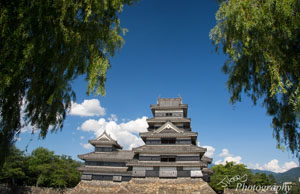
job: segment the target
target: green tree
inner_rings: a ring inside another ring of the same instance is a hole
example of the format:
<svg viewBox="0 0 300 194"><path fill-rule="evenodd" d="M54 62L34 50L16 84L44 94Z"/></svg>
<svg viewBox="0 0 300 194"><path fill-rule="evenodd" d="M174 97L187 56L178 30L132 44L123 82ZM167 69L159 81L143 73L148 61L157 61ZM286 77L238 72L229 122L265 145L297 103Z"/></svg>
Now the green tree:
<svg viewBox="0 0 300 194"><path fill-rule="evenodd" d="M210 180L209 184L215 191L219 193L224 191L225 188L234 189L238 189L243 187L243 183L246 186L254 185L261 186L268 186L274 184L275 182L264 173L260 173L252 174L251 170L246 167L246 165L242 164L236 164L233 162L226 162L226 165L220 164L212 167L213 173L211 177L211 182ZM273 177L275 180L274 176Z"/></svg>
<svg viewBox="0 0 300 194"><path fill-rule="evenodd" d="M73 160L69 157L64 155L63 156L59 156L55 158L55 161L53 167L54 169L50 177L51 181L50 186L53 187L65 188L68 187L75 187L78 183L80 180L81 173L76 169L81 166L81 163Z"/></svg>
<svg viewBox="0 0 300 194"><path fill-rule="evenodd" d="M299 157L300 147L300 133L299 129L300 107L300 1L298 0L227 0L219 0L220 5L216 15L217 25L210 31L210 37L217 48L222 47L223 51L230 59L223 65L223 71L229 75L227 86L231 95L230 102L235 103L241 100L241 95L244 91L251 99L255 105L258 99L262 99L262 105L267 109L267 113L273 118L272 125L274 131L273 135L277 141L278 148L284 149L286 147L294 154Z"/></svg>
<svg viewBox="0 0 300 194"><path fill-rule="evenodd" d="M10 151L11 154L7 157L5 162L2 168L0 168L0 182L2 183L6 183L12 186L16 184L21 185L25 184L27 180L26 170L27 166L26 161L26 157L23 152L14 146L12 146Z"/></svg>
<svg viewBox="0 0 300 194"><path fill-rule="evenodd" d="M22 126L31 124L35 130L40 129L40 137L44 138L49 130L54 131L63 127L63 122L72 99L76 98L71 86L71 81L75 79L80 75L85 75L88 82L88 88L87 93L105 94L104 86L107 70L110 66L109 60L123 44L122 34L126 31L120 27L120 21L118 17L124 5L130 5L135 0L92 0L88 1L82 0L5 0L0 2L0 24L1 28L0 35L0 167L8 151L8 145L13 142L14 136L19 133ZM24 118L24 123L20 122Z"/></svg>
<svg viewBox="0 0 300 194"><path fill-rule="evenodd" d="M264 173L257 173L253 175L252 175L250 179L252 185L268 186L273 184L273 183L269 177L270 176L268 176Z"/></svg>
<svg viewBox="0 0 300 194"><path fill-rule="evenodd" d="M300 193L300 183L298 182L299 183L294 183L292 186L290 193Z"/></svg>
<svg viewBox="0 0 300 194"><path fill-rule="evenodd" d="M271 182L271 184L276 184L277 182L275 176L273 174L269 174L268 177Z"/></svg>
<svg viewBox="0 0 300 194"><path fill-rule="evenodd" d="M28 160L28 172L31 178L29 182L30 185L43 186L49 186L51 181L50 176L54 169L52 167L54 162L55 156L53 151L49 151L48 149L40 147L32 151L32 152Z"/></svg>
<svg viewBox="0 0 300 194"><path fill-rule="evenodd" d="M248 185L250 181L249 178L252 177L251 171L249 169L248 170L244 164L236 164L233 162L226 162L225 166L224 164L217 165L212 167L213 172L214 172L209 183L210 186L217 192L223 191L224 189L225 188L236 189L238 183L244 183Z"/></svg>
<svg viewBox="0 0 300 194"><path fill-rule="evenodd" d="M81 173L76 169L81 166L80 162L74 160L69 156L61 155L63 156L55 155L54 152L42 147L33 150L31 154L27 156L24 153L14 146L11 147L10 155L7 158L2 168L0 168L0 183L6 183L10 185L14 189L16 185L24 185L50 187L62 188L73 187L77 185L80 180Z"/></svg>
<svg viewBox="0 0 300 194"><path fill-rule="evenodd" d="M80 180L80 175L81 175L77 169L81 164L73 160L69 157L64 155L62 156L54 155L54 152L49 150L45 148L40 147L40 148L35 149L29 157L28 162L28 176L32 178L28 182L29 185L33 185L47 187L57 187L61 188L72 187L76 186Z"/></svg>

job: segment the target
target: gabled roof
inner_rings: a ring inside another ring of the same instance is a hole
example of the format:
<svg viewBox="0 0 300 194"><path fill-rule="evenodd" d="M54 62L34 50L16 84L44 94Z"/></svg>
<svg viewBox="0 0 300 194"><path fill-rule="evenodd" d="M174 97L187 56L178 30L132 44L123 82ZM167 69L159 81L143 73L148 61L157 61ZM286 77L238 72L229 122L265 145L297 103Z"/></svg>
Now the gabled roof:
<svg viewBox="0 0 300 194"><path fill-rule="evenodd" d="M114 141L116 140L112 139L110 135L106 133L106 130L104 130L104 132L97 138L95 139L97 140L110 141Z"/></svg>
<svg viewBox="0 0 300 194"><path fill-rule="evenodd" d="M184 131L175 126L172 122L169 121L167 122L159 128L153 131L153 133L162 133L166 132L168 133L172 132L179 133L184 133Z"/></svg>
<svg viewBox="0 0 300 194"><path fill-rule="evenodd" d="M105 145L114 146L118 148L122 149L122 146L118 144L118 142L111 137L106 131L105 129L104 132L98 137L94 140L89 140L89 143L95 146L98 145Z"/></svg>
<svg viewBox="0 0 300 194"><path fill-rule="evenodd" d="M145 137L183 137L181 138L190 137L197 137L198 133L197 132L193 132L181 129L175 126L172 122L168 121L166 123L159 128L158 129L146 132L139 133L139 134L142 138Z"/></svg>

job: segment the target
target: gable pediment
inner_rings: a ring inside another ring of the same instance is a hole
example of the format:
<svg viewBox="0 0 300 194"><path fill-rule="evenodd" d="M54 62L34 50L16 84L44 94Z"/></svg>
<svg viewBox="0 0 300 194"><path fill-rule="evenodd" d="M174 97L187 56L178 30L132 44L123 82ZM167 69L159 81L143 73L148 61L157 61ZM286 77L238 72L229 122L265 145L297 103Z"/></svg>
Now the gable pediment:
<svg viewBox="0 0 300 194"><path fill-rule="evenodd" d="M166 122L166 123L156 130L155 129L154 133L183 133L183 131L177 127L172 123L170 122Z"/></svg>
<svg viewBox="0 0 300 194"><path fill-rule="evenodd" d="M96 140L107 141L114 141L106 132L105 130Z"/></svg>

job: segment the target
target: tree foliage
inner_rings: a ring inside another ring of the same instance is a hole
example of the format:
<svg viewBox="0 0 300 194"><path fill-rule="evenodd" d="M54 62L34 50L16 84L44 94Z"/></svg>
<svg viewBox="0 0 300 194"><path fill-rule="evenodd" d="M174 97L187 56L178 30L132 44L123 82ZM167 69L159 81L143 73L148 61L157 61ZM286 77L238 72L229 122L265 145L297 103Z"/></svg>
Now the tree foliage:
<svg viewBox="0 0 300 194"><path fill-rule="evenodd" d="M249 182L249 177L251 177L251 172L249 169L248 170L244 164L236 164L233 162L226 162L225 166L224 164L217 165L212 167L213 172L214 172L209 183L210 186L216 191L223 191L225 187L226 188L234 189L236 188L238 183L242 183L245 182L248 186Z"/></svg>
<svg viewBox="0 0 300 194"><path fill-rule="evenodd" d="M233 162L226 162L225 166L224 164L217 165L212 167L213 172L214 172L209 183L210 186L217 192L223 192L224 188L232 189L236 189L239 188L239 184L244 184L247 186L252 185L261 186L265 186L272 185L276 183L274 176L272 177L268 176L264 173L260 173L252 174L251 170L246 167L246 165L242 164L236 164Z"/></svg>
<svg viewBox="0 0 300 194"><path fill-rule="evenodd" d="M210 37L217 48L222 47L224 53L229 56L229 60L223 65L223 71L229 75L227 86L231 95L230 102L235 103L241 100L241 93L246 93L252 100L255 105L258 99L263 99L262 105L267 109L267 113L273 118L272 122L272 126L274 130L273 136L276 138L279 148L284 148L286 144L288 149L299 157L300 147L300 133L299 129L300 107L300 0L227 0L225 1L220 1L220 6L216 16L217 23L210 33Z"/></svg>
<svg viewBox="0 0 300 194"><path fill-rule="evenodd" d="M6 158L6 162L4 163L3 168L0 168L0 182L8 183L9 185L18 184L22 185L26 180L28 178L25 171L26 163L26 158L23 152L15 147L16 146L12 146L10 151L10 155Z"/></svg>
<svg viewBox="0 0 300 194"><path fill-rule="evenodd" d="M24 155L22 151L13 146L9 156L7 157L5 162L3 166L0 170L0 183L6 183L10 185L25 185L34 186L53 187L60 188L73 187L77 185L80 180L80 174L77 169L82 163L73 160L69 157L64 155L62 156L54 155L54 152L47 149L41 147L36 149L28 156Z"/></svg>
<svg viewBox="0 0 300 194"><path fill-rule="evenodd" d="M110 66L109 59L123 44L122 34L126 32L120 26L118 15L122 10L123 4L131 5L133 0L63 0L5 0L0 2L0 129L0 167L15 135L19 133L22 126L31 124L35 130L40 130L40 135L43 139L49 130L54 131L61 128L71 101L75 96L70 82L80 75L85 75L88 82L88 88L87 93L105 94L104 86L107 70Z"/></svg>

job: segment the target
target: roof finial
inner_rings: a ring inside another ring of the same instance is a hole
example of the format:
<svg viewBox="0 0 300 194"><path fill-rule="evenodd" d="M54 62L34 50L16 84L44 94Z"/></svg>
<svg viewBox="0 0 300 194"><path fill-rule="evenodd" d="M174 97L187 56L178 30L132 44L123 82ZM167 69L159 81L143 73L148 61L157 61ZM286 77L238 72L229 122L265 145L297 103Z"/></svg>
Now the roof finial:
<svg viewBox="0 0 300 194"><path fill-rule="evenodd" d="M159 94L157 102L157 104L159 104L160 94Z"/></svg>

